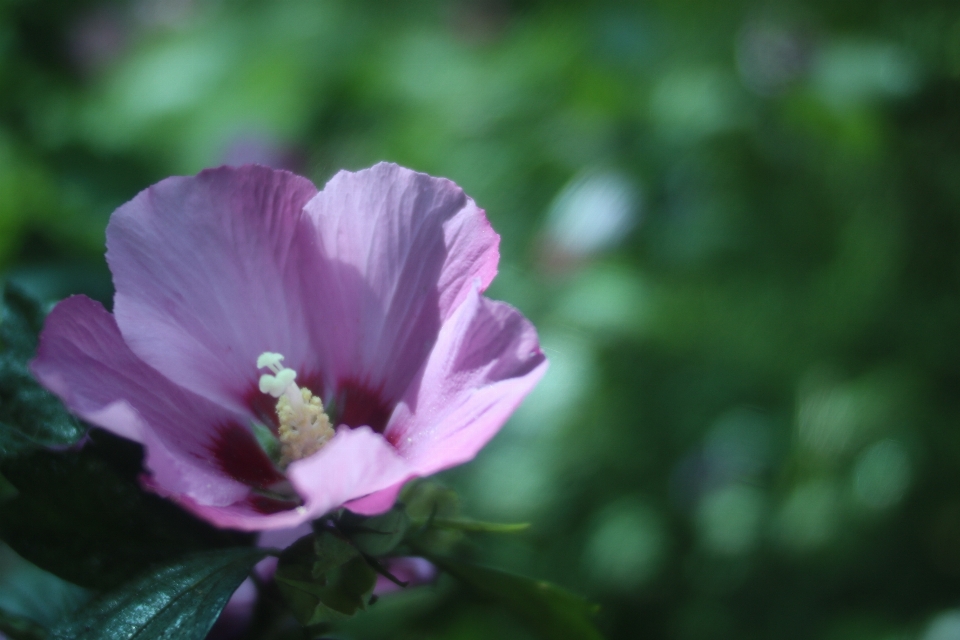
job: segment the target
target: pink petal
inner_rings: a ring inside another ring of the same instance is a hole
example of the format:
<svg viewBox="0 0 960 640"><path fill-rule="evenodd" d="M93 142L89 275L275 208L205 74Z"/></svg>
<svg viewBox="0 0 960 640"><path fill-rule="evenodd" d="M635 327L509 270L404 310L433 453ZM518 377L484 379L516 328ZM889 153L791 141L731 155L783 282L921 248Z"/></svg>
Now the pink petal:
<svg viewBox="0 0 960 640"><path fill-rule="evenodd" d="M507 304L486 299L475 289L444 326L417 382L413 384L394 413L385 434L418 475L427 475L469 460L489 441L547 370L547 361L540 350L535 328L517 310Z"/></svg>
<svg viewBox="0 0 960 640"><path fill-rule="evenodd" d="M168 495L167 497L186 509L217 527L230 528L247 531L259 531L277 528L287 528L295 526L316 517L305 516L302 511L292 510L284 510L271 513L263 510L257 502L249 498L226 506L211 506L200 504L188 496Z"/></svg>
<svg viewBox="0 0 960 640"><path fill-rule="evenodd" d="M433 582L438 574L436 566L425 558L417 557L396 557L383 559L386 568L393 576L403 582L408 583L406 588L409 588ZM404 588L383 576L379 575L373 593L380 596L398 591Z"/></svg>
<svg viewBox="0 0 960 640"><path fill-rule="evenodd" d="M292 463L288 469L287 476L305 503L300 508L272 513L265 512L257 502L251 499L223 507L214 507L198 504L194 500L171 496L183 506L217 526L251 531L292 528L321 516L349 501L390 487L414 475L408 465L380 435L365 427L354 429L342 428L319 452L308 458ZM390 503L383 510L390 508Z"/></svg>
<svg viewBox="0 0 960 640"><path fill-rule="evenodd" d="M305 523L291 528L283 529L274 529L265 531L260 534L258 538L258 546L265 548L275 548L284 549L292 544L297 540L306 535L311 533L313 529L310 523ZM272 573L268 575L260 573L259 575L265 579L272 577ZM258 570L261 564L257 564Z"/></svg>
<svg viewBox="0 0 960 640"><path fill-rule="evenodd" d="M253 619L255 609L259 596L258 589L251 578L246 578L236 590L220 613L216 622L208 634L206 640L229 640L242 637L249 627Z"/></svg>
<svg viewBox="0 0 960 640"><path fill-rule="evenodd" d="M305 207L317 227L320 261L304 287L313 302L313 342L321 350L327 387L344 402L369 405L356 419L343 421L354 426L365 424L382 430L394 402L399 399L427 356L445 319L465 298L476 280L483 290L496 274L499 237L491 228L482 210L453 183L389 164L382 163L361 172L339 172ZM340 406L341 415L351 414L351 406Z"/></svg>
<svg viewBox="0 0 960 640"><path fill-rule="evenodd" d="M222 425L234 424L243 418L204 398L179 387L137 358L125 344L113 318L99 303L82 296L74 296L58 304L48 317L40 341L37 358L31 364L32 372L44 386L59 396L72 411L84 419L114 433L143 443L147 451L147 465L153 473L152 483L164 492L190 495L192 499L206 504L225 505L243 498L250 488L228 475L217 456L211 454Z"/></svg>
<svg viewBox="0 0 960 640"><path fill-rule="evenodd" d="M246 408L244 396L259 378L255 360L266 350L286 355L285 365L304 373L313 363L298 280L314 241L311 222L302 213L303 206L317 191L310 181L287 172L251 165L239 168L222 167L201 172L195 177L171 177L148 188L114 212L107 230L107 257L117 290L114 302L116 321L129 347L144 361L178 384L235 409Z"/></svg>
<svg viewBox="0 0 960 640"><path fill-rule="evenodd" d="M288 476L298 493L304 498L307 509L317 517L352 500L389 488L411 476L411 469L382 436L365 427L355 428L341 428L330 442L313 456L291 464L288 470ZM392 507L392 502L383 506L380 512Z"/></svg>
<svg viewBox="0 0 960 640"><path fill-rule="evenodd" d="M385 512L393 506L406 481L412 477L412 473L392 486L380 490L360 498L346 502L343 506L355 513L363 515L373 515Z"/></svg>

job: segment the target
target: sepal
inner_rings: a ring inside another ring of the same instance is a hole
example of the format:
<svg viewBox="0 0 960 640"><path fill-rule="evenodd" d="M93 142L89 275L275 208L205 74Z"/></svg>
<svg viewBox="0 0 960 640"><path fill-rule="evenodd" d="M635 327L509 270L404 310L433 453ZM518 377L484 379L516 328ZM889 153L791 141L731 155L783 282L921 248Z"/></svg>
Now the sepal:
<svg viewBox="0 0 960 640"><path fill-rule="evenodd" d="M349 618L368 606L378 575L354 545L334 531L321 528L316 532L302 537L281 554L275 577L277 585L297 619L303 626L310 627Z"/></svg>

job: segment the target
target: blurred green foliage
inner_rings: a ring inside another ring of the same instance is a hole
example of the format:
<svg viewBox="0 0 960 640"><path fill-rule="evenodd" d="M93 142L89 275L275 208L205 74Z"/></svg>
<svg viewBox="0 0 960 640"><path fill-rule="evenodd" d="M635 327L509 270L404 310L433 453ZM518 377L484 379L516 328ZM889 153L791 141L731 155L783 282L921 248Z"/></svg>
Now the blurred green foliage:
<svg viewBox="0 0 960 640"><path fill-rule="evenodd" d="M365 0L0 0L0 273L50 302L79 291L110 303L111 285L103 260L103 230L112 209L162 177L224 163L257 162L294 169L321 184L340 168L358 169L384 159L455 180L485 209L503 238L501 272L490 293L516 305L536 321L552 365L548 376L494 443L474 462L445 476L463 493L465 512L482 519L533 521L531 533L490 542L476 552L486 562L545 577L602 603L600 624L609 638L960 639L960 211L960 5L946 0L807 2L424 0L393 5ZM364 638L525 638L522 628L444 584L385 598L345 633Z"/></svg>

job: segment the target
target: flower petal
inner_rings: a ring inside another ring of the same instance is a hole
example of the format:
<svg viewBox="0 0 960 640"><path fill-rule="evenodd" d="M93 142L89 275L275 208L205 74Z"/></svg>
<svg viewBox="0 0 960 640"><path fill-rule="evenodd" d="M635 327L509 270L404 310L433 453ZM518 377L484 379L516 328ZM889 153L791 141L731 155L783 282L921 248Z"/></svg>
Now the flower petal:
<svg viewBox="0 0 960 640"><path fill-rule="evenodd" d="M344 507L355 513L363 515L373 515L385 512L393 506L406 481L413 477L412 471L400 481L393 485L370 494L350 501L345 503Z"/></svg>
<svg viewBox="0 0 960 640"><path fill-rule="evenodd" d="M252 622L259 595L258 589L252 578L246 578L235 591L219 615L215 623L206 636L206 640L234 640L243 636Z"/></svg>
<svg viewBox="0 0 960 640"><path fill-rule="evenodd" d="M420 557L394 557L384 559L383 563L386 569L396 578L402 582L408 583L406 587L401 587L382 575L378 576L374 590L374 594L381 596L399 591L404 588L411 588L435 581L439 573L436 566L427 559Z"/></svg>
<svg viewBox="0 0 960 640"><path fill-rule="evenodd" d="M320 348L328 390L342 402L353 397L370 408L359 412L349 406L337 408L359 418L345 422L353 427L363 423L381 430L389 414L382 410L397 401L425 360L443 322L464 299L475 281L483 290L496 274L499 240L482 211L453 183L383 162L363 172L340 172L305 206L317 229L321 260L305 284L308 298L316 303L312 315L313 343Z"/></svg>
<svg viewBox="0 0 960 640"><path fill-rule="evenodd" d="M427 475L472 459L483 445L494 435L546 371L547 361L540 349L535 329L516 309L506 304L486 299L475 289L443 327L436 344L418 379L395 410L385 434L418 475Z"/></svg>
<svg viewBox="0 0 960 640"><path fill-rule="evenodd" d="M147 465L154 474L151 485L168 494L186 493L199 503L224 505L242 499L250 488L230 475L213 452L220 425L235 424L241 417L206 399L177 386L135 356L125 343L112 316L98 303L83 296L74 296L58 304L48 317L40 341L37 358L30 364L33 373L43 385L60 397L71 410L84 419L118 435L143 443L147 451Z"/></svg>
<svg viewBox="0 0 960 640"><path fill-rule="evenodd" d="M365 427L355 429L343 428L319 451L311 457L292 463L288 469L287 476L305 503L296 509L273 512L264 508L263 502L252 498L225 507L214 507L198 504L192 499L173 496L181 505L217 526L252 531L292 528L321 516L349 501L390 487L414 475L408 465L380 435ZM383 510L390 508L390 503Z"/></svg>
<svg viewBox="0 0 960 640"><path fill-rule="evenodd" d="M411 469L382 436L365 427L355 429L341 428L333 439L314 455L290 465L288 475L294 487L304 500L307 508L315 518L348 502L396 485L411 476ZM384 511L392 507L392 501L379 510Z"/></svg>
<svg viewBox="0 0 960 640"><path fill-rule="evenodd" d="M286 355L285 365L299 370L313 361L299 287L299 274L314 241L311 221L301 214L303 206L317 191L310 181L287 172L251 165L239 168L223 167L200 172L196 177L171 177L148 188L114 212L107 230L107 258L116 286L114 312L125 341L142 360L179 384L236 410L247 407L244 397L258 379L257 356L268 350Z"/></svg>

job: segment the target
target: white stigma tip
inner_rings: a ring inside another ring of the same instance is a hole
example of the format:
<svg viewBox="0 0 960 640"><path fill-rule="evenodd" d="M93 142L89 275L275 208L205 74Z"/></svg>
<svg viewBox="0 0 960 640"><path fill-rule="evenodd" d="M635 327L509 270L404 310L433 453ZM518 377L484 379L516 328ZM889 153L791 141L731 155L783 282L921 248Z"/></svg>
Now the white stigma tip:
<svg viewBox="0 0 960 640"><path fill-rule="evenodd" d="M264 374L260 377L259 386L261 392L270 394L274 397L279 398L296 379L296 371L289 369L281 369L276 375Z"/></svg>
<svg viewBox="0 0 960 640"><path fill-rule="evenodd" d="M270 352L264 352L257 358L257 368L266 368L268 367L276 371L276 368L280 368L280 363L284 360L284 356L282 354Z"/></svg>

